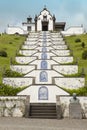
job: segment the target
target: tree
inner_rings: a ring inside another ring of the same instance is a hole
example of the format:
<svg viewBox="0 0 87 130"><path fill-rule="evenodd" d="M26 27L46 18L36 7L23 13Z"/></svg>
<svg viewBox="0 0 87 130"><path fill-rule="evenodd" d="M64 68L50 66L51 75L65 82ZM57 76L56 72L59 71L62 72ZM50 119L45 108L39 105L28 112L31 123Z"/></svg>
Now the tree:
<svg viewBox="0 0 87 130"><path fill-rule="evenodd" d="M85 43L83 41L81 45L83 49L84 47L85 49Z"/></svg>
<svg viewBox="0 0 87 130"><path fill-rule="evenodd" d="M3 50L0 51L0 56L3 57L7 57L7 52L6 52Z"/></svg>
<svg viewBox="0 0 87 130"><path fill-rule="evenodd" d="M85 50L82 54L82 59L85 59L86 61L87 57L87 50Z"/></svg>
<svg viewBox="0 0 87 130"><path fill-rule="evenodd" d="M81 40L82 39L79 38L75 39L76 44L77 42L81 42Z"/></svg>

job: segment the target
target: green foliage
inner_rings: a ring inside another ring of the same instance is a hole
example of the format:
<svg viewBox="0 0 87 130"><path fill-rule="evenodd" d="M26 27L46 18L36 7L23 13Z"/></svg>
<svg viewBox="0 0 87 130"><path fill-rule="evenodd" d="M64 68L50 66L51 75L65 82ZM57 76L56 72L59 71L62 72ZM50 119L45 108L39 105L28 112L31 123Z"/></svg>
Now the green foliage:
<svg viewBox="0 0 87 130"><path fill-rule="evenodd" d="M87 58L87 50L85 50L82 54L82 59L86 60Z"/></svg>
<svg viewBox="0 0 87 130"><path fill-rule="evenodd" d="M22 77L23 75L17 72L9 70L6 70L4 73L4 77Z"/></svg>
<svg viewBox="0 0 87 130"><path fill-rule="evenodd" d="M7 52L3 50L0 51L0 56L3 57L7 57Z"/></svg>
<svg viewBox="0 0 87 130"><path fill-rule="evenodd" d="M84 47L85 49L85 43L83 41L81 45L83 49Z"/></svg>
<svg viewBox="0 0 87 130"><path fill-rule="evenodd" d="M26 88L27 87L19 88L21 87L16 88L9 86L1 84L0 87L0 96L16 96L17 94L18 93Z"/></svg>
<svg viewBox="0 0 87 130"><path fill-rule="evenodd" d="M17 37L13 39L18 40L19 40L19 37Z"/></svg>
<svg viewBox="0 0 87 130"><path fill-rule="evenodd" d="M87 42L87 34L82 34L84 35L72 36L65 37L66 41L69 46L72 51L73 49L73 54L74 58L73 56L74 60L74 64L77 60L78 66L79 73L81 73L83 67L85 71L85 79L87 82L87 60L82 59L82 53L86 50ZM78 44L74 41L78 38L82 40L81 41L85 43L85 47L86 48L82 49L81 43L78 43Z"/></svg>
<svg viewBox="0 0 87 130"><path fill-rule="evenodd" d="M16 52L23 43L24 43L26 36L15 35L11 35L3 34L0 36L0 48L1 50L5 50L7 53L7 57L5 57L5 58L0 56L0 68L4 69L3 68L5 65L6 67L4 68L9 69L10 67L10 61L11 57L14 61L16 53ZM0 83L2 83L2 72L0 72Z"/></svg>
<svg viewBox="0 0 87 130"><path fill-rule="evenodd" d="M74 74L69 74L65 75L64 73L64 77L81 77L82 75L82 73L78 73Z"/></svg>
<svg viewBox="0 0 87 130"><path fill-rule="evenodd" d="M9 44L14 44L11 42L9 42Z"/></svg>
<svg viewBox="0 0 87 130"><path fill-rule="evenodd" d="M87 96L87 87L82 87L84 88L74 89L65 89L64 87L64 90L68 92L69 93L71 94L69 95L73 95L73 93L75 93L79 96Z"/></svg>
<svg viewBox="0 0 87 130"><path fill-rule="evenodd" d="M79 38L75 39L76 44L77 43L82 41L80 40L82 39Z"/></svg>

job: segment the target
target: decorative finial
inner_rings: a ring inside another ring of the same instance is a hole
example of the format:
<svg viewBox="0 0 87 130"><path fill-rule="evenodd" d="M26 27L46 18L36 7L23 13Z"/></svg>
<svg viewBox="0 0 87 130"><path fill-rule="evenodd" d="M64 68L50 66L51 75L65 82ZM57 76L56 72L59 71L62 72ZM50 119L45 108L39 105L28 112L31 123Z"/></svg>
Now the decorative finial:
<svg viewBox="0 0 87 130"><path fill-rule="evenodd" d="M46 9L46 5L44 5L44 9Z"/></svg>
<svg viewBox="0 0 87 130"><path fill-rule="evenodd" d="M46 5L44 5L44 8L46 8Z"/></svg>

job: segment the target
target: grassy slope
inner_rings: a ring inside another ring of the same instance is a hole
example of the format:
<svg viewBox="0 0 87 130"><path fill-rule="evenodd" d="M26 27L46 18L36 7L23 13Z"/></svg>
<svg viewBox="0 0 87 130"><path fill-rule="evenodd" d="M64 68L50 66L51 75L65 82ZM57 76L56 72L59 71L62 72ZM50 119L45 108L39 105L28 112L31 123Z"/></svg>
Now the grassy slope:
<svg viewBox="0 0 87 130"><path fill-rule="evenodd" d="M84 35L73 36L65 37L65 38L71 50L73 50L73 54L74 58L75 61L77 57L78 60L79 72L83 71L82 70L83 67L85 69L86 79L87 82L87 60L83 60L82 57L82 52L85 50L87 50L87 34ZM82 39L81 40L81 42L77 43L74 41L78 38ZM82 48L81 43L84 42L85 42L85 46L86 44L85 48Z"/></svg>
<svg viewBox="0 0 87 130"><path fill-rule="evenodd" d="M0 84L2 80L2 70L5 68L9 68L10 66L10 59L11 57L14 58L16 53L16 50L18 50L21 44L24 42L25 38L24 36L10 35L2 34L4 35L0 36L0 50L5 50L7 52L8 56L7 58L1 57L0 58Z"/></svg>
<svg viewBox="0 0 87 130"><path fill-rule="evenodd" d="M24 42L25 38L26 37L21 36L11 35L4 35L0 36L0 50L5 50L7 52L8 56L7 58L0 57L0 72L3 67L4 69L4 66L6 66L5 68L9 68L10 66L10 58L13 57L14 59L15 55L17 49L18 50L21 44ZM83 68L84 66L86 75L86 81L87 79L87 60L82 60L82 52L87 49L87 34L85 35L73 36L67 37L65 38L67 42L70 47L71 50L73 50L74 59L78 58L79 60L78 64L79 66L79 72L81 72L81 68ZM76 91L76 90L69 91L71 90L68 91L72 93L71 94L74 92L78 93L80 93L77 95L87 95L87 90L85 87L84 89L78 90L77 91L77 92ZM85 42L86 46L84 49L82 48L81 43L75 43L75 40L78 38L80 38L82 42ZM2 75L1 71L0 74L0 82L1 84ZM4 91L2 91L1 95L2 93L2 96ZM3 88L1 89L3 90ZM8 89L10 88L6 88ZM5 90L7 91L9 90ZM11 91L13 91L12 89ZM15 89L14 91L16 91ZM13 44L10 44L11 43ZM5 94L6 96L6 93Z"/></svg>

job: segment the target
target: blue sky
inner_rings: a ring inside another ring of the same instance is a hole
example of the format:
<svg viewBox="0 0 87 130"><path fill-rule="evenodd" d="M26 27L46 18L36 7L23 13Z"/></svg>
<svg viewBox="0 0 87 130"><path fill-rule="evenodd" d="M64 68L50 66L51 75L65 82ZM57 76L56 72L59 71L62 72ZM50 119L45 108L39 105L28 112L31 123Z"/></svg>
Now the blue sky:
<svg viewBox="0 0 87 130"><path fill-rule="evenodd" d="M39 14L39 12L43 9L44 5L46 5L49 11L56 16L56 20L60 22L61 21L66 22L66 28L68 28L70 26L77 26L83 24L86 29L87 29L87 0L0 0L0 31L4 31L5 30L7 25L19 25L23 22L27 20L26 19L30 14L34 19L35 14Z"/></svg>

